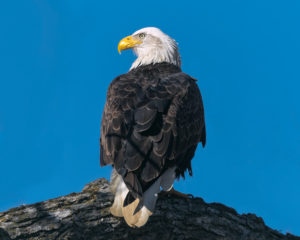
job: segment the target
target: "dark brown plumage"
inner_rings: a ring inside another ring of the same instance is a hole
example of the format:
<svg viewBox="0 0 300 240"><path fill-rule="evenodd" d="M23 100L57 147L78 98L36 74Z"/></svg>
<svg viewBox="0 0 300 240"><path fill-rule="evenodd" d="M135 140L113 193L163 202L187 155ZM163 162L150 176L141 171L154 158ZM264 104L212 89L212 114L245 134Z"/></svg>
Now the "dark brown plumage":
<svg viewBox="0 0 300 240"><path fill-rule="evenodd" d="M142 198L143 194L155 180L168 168L176 165L176 177L183 176L187 169L192 176L191 160L200 141L204 147L206 140L206 134L202 98L195 79L182 72L180 68L172 64L166 63L157 63L138 67L125 74L119 76L113 80L109 87L101 124L100 153L100 160L101 166L112 164L117 172L121 175L129 191L124 203L126 205L132 202L137 198Z"/></svg>

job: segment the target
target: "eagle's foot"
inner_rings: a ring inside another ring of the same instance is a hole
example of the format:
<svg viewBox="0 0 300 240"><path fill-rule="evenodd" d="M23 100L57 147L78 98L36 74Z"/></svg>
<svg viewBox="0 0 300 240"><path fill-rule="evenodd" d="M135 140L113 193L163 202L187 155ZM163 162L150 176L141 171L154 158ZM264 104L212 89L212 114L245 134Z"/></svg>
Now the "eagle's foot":
<svg viewBox="0 0 300 240"><path fill-rule="evenodd" d="M191 194L185 194L180 192L176 190L172 187L172 189L168 191L162 191L160 194L164 196L167 195L172 195L176 197L188 199L194 198L195 197Z"/></svg>

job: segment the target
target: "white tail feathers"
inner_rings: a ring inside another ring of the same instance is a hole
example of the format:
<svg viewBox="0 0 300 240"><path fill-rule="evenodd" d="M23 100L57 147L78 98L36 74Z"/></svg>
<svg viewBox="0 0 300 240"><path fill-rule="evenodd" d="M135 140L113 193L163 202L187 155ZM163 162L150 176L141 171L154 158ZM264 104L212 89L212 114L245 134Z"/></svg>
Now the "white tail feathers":
<svg viewBox="0 0 300 240"><path fill-rule="evenodd" d="M169 169L160 177L143 193L143 197L142 199L137 199L130 204L123 208L123 203L129 191L124 182L121 176L117 174L115 170L113 170L111 180L111 188L115 195L114 203L110 209L112 215L119 217L124 217L127 224L131 227L140 227L146 224L149 218L152 214L154 210L156 204L157 198L161 188L166 191L170 190L172 188L175 177L175 168L171 168L173 169ZM138 212L134 214L136 208L139 204L141 200L143 200L143 206Z"/></svg>
<svg viewBox="0 0 300 240"><path fill-rule="evenodd" d="M127 224L131 227L139 227L143 226L147 222L150 215L152 215L152 212L150 211L144 206L135 214L134 215L135 210L138 205L140 200L138 199L137 199L133 202L125 207L123 207L123 203L125 199L128 192L128 190L126 186L121 177L121 176L117 175L119 176L115 178L112 178L112 189L114 185L115 186L116 186L115 191L115 197L114 202L111 208L110 209L111 214L117 217L124 217L125 220ZM152 203L153 206L155 206L154 200L156 203L156 198L152 199L148 199L148 201ZM117 187L115 184L118 184Z"/></svg>
<svg viewBox="0 0 300 240"><path fill-rule="evenodd" d="M135 210L138 205L140 200L138 199L136 199L136 200L127 206L122 208L123 216L127 224L131 227L139 227L143 226L147 222L150 215L152 215L152 212L151 212L146 208L143 206L135 215L134 212Z"/></svg>

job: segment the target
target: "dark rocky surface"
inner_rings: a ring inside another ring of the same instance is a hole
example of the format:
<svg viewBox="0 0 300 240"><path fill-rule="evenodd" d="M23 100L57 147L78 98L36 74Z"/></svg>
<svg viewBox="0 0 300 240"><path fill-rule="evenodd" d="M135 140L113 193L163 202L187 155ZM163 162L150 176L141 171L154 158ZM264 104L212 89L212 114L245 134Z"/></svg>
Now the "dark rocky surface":
<svg viewBox="0 0 300 240"><path fill-rule="evenodd" d="M68 195L54 199L29 205L25 205L0 213L0 240L7 240L14 239L23 240L56 240L63 239L76 240L125 239L140 240L157 239L162 240L166 239L171 240L195 239L212 240L288 240L300 240L300 238L289 234L285 235L275 230L271 229L265 225L262 218L257 217L253 214L244 214L240 215L233 209L217 203L206 204L201 198L188 199L178 198L174 196L164 196L159 199L154 213L148 222L144 227L135 229L128 227L122 218L116 218L110 215L109 210L113 200L113 196L110 192L108 181L104 179L97 179L84 187L81 193L72 193Z"/></svg>

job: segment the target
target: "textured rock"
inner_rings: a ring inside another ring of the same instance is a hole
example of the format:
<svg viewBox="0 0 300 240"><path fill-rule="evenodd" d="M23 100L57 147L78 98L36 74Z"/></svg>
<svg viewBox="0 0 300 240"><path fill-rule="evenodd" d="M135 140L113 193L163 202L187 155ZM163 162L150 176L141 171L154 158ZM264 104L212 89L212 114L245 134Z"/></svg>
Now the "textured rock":
<svg viewBox="0 0 300 240"><path fill-rule="evenodd" d="M3 240L11 240L11 239L8 234L4 229L0 228L0 239Z"/></svg>
<svg viewBox="0 0 300 240"><path fill-rule="evenodd" d="M134 229L127 226L123 219L110 216L109 209L112 203L113 197L110 191L108 182L104 179L98 179L85 186L82 192L78 193L72 193L68 195L54 199L30 205L25 205L0 213L0 240L16 239L21 240L42 240L67 239L72 240L129 239L136 240L161 239L175 240L192 239L215 240L268 240L272 239L277 240L300 240L300 237L296 237L289 234L285 235L266 226L261 218L257 217L253 214L246 214L240 215L233 209L217 203L207 204L201 198L189 199L177 198L173 196L164 196L159 199L154 214L150 218L149 222L143 227Z"/></svg>

